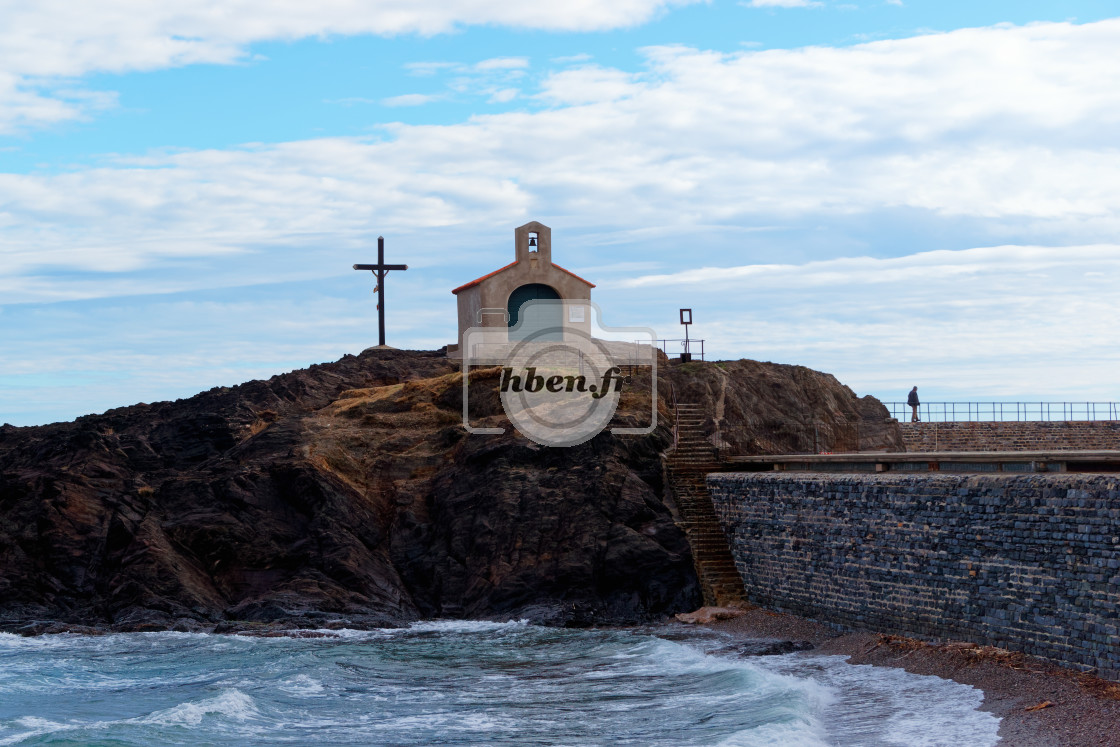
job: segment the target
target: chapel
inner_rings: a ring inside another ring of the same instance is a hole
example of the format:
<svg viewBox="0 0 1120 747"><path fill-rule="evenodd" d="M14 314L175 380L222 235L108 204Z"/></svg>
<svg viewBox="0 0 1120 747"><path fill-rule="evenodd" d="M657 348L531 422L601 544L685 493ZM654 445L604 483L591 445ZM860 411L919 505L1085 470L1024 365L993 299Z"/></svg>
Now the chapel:
<svg viewBox="0 0 1120 747"><path fill-rule="evenodd" d="M529 301L588 302L593 284L552 262L551 229L535 220L514 229L515 262L451 290L457 299L458 315L458 345L448 347L448 355L457 357L466 331L474 327L506 327L509 342L528 338L543 341L541 331L576 327L585 331L590 328L589 308L585 305L556 303L531 305L523 311L522 307Z"/></svg>

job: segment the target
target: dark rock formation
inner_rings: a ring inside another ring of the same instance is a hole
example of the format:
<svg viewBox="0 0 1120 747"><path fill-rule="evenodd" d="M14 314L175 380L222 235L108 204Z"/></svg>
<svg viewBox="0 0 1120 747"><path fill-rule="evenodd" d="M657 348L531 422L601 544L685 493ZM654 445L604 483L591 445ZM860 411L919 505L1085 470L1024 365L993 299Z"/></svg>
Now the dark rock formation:
<svg viewBox="0 0 1120 747"><path fill-rule="evenodd" d="M468 436L460 424L462 385L457 365L439 353L382 350L178 401L128 407L49 426L0 429L0 628L38 632L70 625L128 630L166 628L226 630L250 622L306 627L391 625L425 617L523 617L554 624L633 623L694 608L701 602L689 547L663 490L661 455L672 444L668 381L678 395L723 402L717 437L736 445L752 443L748 413L777 418L784 412L807 418L880 412L822 373L746 362L673 368L660 385L662 425L648 437L617 437L607 432L569 450L540 447L508 429L504 436ZM484 372L471 382L471 410L496 423L503 420L493 374ZM795 372L783 394L771 381L787 368Z"/></svg>
<svg viewBox="0 0 1120 747"><path fill-rule="evenodd" d="M797 652L813 650L815 646L808 641L774 640L750 640L721 648L713 653L745 657L780 655Z"/></svg>
<svg viewBox="0 0 1120 747"><path fill-rule="evenodd" d="M854 451L905 451L898 424L880 402L871 396L859 398L832 375L799 366L739 360L713 363L689 363L674 368L670 375L678 400L703 404L710 417L704 428L713 444L737 455L808 453Z"/></svg>

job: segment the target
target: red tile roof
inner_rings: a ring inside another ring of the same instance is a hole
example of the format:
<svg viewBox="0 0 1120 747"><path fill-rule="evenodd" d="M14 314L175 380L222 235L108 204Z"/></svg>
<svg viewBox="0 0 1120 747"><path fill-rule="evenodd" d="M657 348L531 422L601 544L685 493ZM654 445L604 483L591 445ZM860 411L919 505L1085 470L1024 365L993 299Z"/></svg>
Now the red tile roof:
<svg viewBox="0 0 1120 747"><path fill-rule="evenodd" d="M458 287L451 291L454 295L462 291L475 286L479 284L483 281L500 273L512 267L518 263L516 261L512 263ZM552 267L568 274L592 288L596 287L595 284L591 283L568 270L557 265L553 264Z"/></svg>
<svg viewBox="0 0 1120 747"><path fill-rule="evenodd" d="M591 283L585 279L568 270L557 265L553 264L552 266L557 269L568 274L592 288L596 287L595 284Z"/></svg>

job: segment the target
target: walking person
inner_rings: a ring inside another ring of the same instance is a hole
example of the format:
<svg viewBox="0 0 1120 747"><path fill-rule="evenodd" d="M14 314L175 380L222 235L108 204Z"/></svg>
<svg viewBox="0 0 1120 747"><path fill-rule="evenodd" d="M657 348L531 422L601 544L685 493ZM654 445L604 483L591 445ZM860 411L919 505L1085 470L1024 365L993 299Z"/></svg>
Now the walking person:
<svg viewBox="0 0 1120 747"><path fill-rule="evenodd" d="M917 386L914 386L910 392L907 399L907 403L912 409L912 417L911 422L919 422L920 420L918 413L918 408L920 405Z"/></svg>

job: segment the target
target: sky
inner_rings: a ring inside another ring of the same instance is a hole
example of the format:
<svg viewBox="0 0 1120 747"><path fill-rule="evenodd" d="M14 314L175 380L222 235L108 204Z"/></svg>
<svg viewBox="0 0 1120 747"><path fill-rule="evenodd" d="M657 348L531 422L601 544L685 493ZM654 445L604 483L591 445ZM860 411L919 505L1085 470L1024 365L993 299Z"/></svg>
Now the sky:
<svg viewBox="0 0 1120 747"><path fill-rule="evenodd" d="M569 0L563 4L465 0L71 2L0 0L0 422L33 426L131 404L173 399L354 354L378 342L372 276L350 266L376 260L376 238L385 236L387 262L410 265L386 279L388 344L434 350L456 340L455 287L513 261L513 228L535 219L551 227L555 262L591 281L607 325L652 327L663 338L679 338L678 308L690 307L708 358L745 358L803 365L831 373L858 393L898 402L917 384L925 401L1116 401L1120 355L1120 10L1113 1L1018 2L770 0Z"/></svg>

